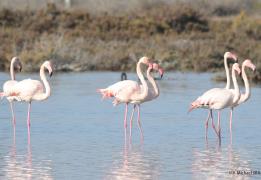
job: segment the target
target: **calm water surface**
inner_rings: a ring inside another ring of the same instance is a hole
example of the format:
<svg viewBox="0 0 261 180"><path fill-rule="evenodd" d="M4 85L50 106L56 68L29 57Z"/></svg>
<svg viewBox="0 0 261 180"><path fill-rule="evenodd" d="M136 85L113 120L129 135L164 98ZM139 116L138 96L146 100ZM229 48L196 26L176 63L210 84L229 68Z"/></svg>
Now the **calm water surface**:
<svg viewBox="0 0 261 180"><path fill-rule="evenodd" d="M110 100L101 101L100 95L96 93L96 88L105 87L119 80L120 73L101 72L97 73L78 73L56 74L50 79L52 88L52 95L46 102L36 102L32 103L31 126L31 143L28 145L26 118L27 104L21 103L15 103L15 109L17 120L16 132L14 136L9 105L5 99L0 102L0 179L143 179L164 179L168 180L175 179L260 179L261 175L232 175L228 172L234 170L261 171L261 110L261 86L253 86L252 91L252 96L249 101L236 109L233 124L233 144L230 143L228 123L229 110L224 110L222 117L222 141L220 146L212 129L209 127L209 138L206 143L204 136L204 122L207 114L206 110L197 110L187 114L189 103L206 90L212 87L224 87L223 83L217 84L211 80L212 74L166 73L165 79L159 82L161 94L157 100L143 104L141 108L141 118L144 134L144 143L140 143L138 127L135 120L133 126L133 139L132 144L125 148L124 141L123 116L124 105L113 107ZM30 76L38 80L38 74L31 75L27 74L19 74L17 79L22 79ZM0 73L0 84L9 78L8 74ZM128 74L128 78L136 80L136 74Z"/></svg>

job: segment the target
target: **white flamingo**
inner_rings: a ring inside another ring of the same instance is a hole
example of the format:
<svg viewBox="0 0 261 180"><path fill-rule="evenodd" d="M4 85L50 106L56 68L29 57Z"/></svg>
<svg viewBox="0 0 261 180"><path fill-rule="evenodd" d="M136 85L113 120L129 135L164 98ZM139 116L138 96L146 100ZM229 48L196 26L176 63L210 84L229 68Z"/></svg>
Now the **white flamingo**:
<svg viewBox="0 0 261 180"><path fill-rule="evenodd" d="M237 56L234 54L230 52L225 52L224 57L224 64L226 76L226 84L225 89L230 89L231 83L230 74L228 64L228 59L233 59L236 63L237 61ZM208 129L208 124L210 117L212 114L212 109L209 109L207 118L205 124L205 136L207 139ZM219 91L220 89L224 89L222 88L214 88L212 89L211 89L203 94L204 97L205 95L205 97L210 95L211 96L215 91ZM218 136L218 134L214 124L213 119L212 120L212 126ZM232 114L232 109L231 112Z"/></svg>
<svg viewBox="0 0 261 180"><path fill-rule="evenodd" d="M234 90L228 89L221 89L213 91L210 92L212 93L207 93L208 91L191 103L191 105L189 111L190 111L196 108L206 108L211 110L218 110L218 132L215 132L218 134L219 138L221 137L220 118L220 110L221 110L225 108L231 108L235 105L234 104L238 102L240 98L240 93L238 85L236 78L235 71L239 74L241 71L238 63L234 63L232 67L232 78L234 86ZM213 122L213 116L211 111L210 115Z"/></svg>
<svg viewBox="0 0 261 180"><path fill-rule="evenodd" d="M246 59L242 64L242 77L244 82L245 88L245 93L241 93L239 101L234 104L235 105L231 107L231 112L233 112L233 108L236 107L241 104L245 102L250 98L251 94L249 82L245 71L245 67L247 67L251 69L253 70L251 71L255 71L256 70L256 66L250 61L252 60ZM232 115L231 113L230 120L230 135L232 141Z"/></svg>
<svg viewBox="0 0 261 180"><path fill-rule="evenodd" d="M252 60L246 59L242 64L242 77L244 82L245 88L245 93L241 93L240 99L239 100L235 105L235 107L245 102L250 98L251 94L251 92L249 82L245 71L245 67L247 67L251 69L253 70L251 71L255 71L256 70L256 66L250 61Z"/></svg>
<svg viewBox="0 0 261 180"><path fill-rule="evenodd" d="M38 80L26 79L16 83L13 87L14 97L16 100L28 102L29 103L28 107L28 111L27 122L28 130L30 130L30 120L31 102L34 101L40 101L45 100L50 96L51 92L50 86L46 78L44 70L45 70L45 68L49 71L49 75L52 76L53 69L50 61L46 61L41 65L40 72L40 77L43 83L43 84L39 81ZM45 88L45 93L44 91Z"/></svg>
<svg viewBox="0 0 261 180"><path fill-rule="evenodd" d="M152 70L155 70L159 72L160 76L161 79L165 71L156 63L153 63L151 66L150 64L147 70L147 78L150 83L152 87L149 87L148 92L148 94L142 103L156 99L159 96L160 92L158 85L155 81L154 77L151 74ZM131 141L132 129L132 121L134 114L134 112L136 108L136 104L134 104L133 109L130 120L130 139ZM138 121L138 124L140 128L141 126L140 121Z"/></svg>
<svg viewBox="0 0 261 180"><path fill-rule="evenodd" d="M139 60L136 67L136 71L140 81L141 81L141 84L135 81L129 80L120 81L112 85L111 85L104 89L98 89L97 91L101 93L104 99L105 98L114 97L113 105L115 106L121 103L125 103L124 127L125 131L125 141L126 143L127 121L128 105L129 103L134 104L138 106L138 119L139 127L142 139L143 139L143 135L142 130L140 124L140 104L144 101L148 94L148 86L146 81L145 80L141 70L141 64L144 64L148 66L152 66L148 57L143 57L139 59Z"/></svg>
<svg viewBox="0 0 261 180"><path fill-rule="evenodd" d="M13 87L17 82L15 76L15 69L18 69L21 73L22 67L22 65L19 58L17 57L13 57L11 61L10 68L10 72L11 80L6 81L3 86L3 92L5 95L10 104L10 105L12 116L13 127L15 127L16 122L15 117L14 111L13 108L13 102L15 99L14 97L13 99L14 92L12 91Z"/></svg>

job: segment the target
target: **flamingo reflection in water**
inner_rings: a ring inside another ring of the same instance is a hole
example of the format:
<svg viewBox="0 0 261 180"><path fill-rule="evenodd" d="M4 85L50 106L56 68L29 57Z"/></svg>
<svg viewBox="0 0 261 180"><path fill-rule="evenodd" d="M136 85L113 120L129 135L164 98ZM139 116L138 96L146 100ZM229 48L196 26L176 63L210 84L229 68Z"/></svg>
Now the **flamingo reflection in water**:
<svg viewBox="0 0 261 180"><path fill-rule="evenodd" d="M123 157L121 158L117 158L110 166L110 171L109 171L104 179L114 179L135 180L144 180L159 179L160 173L159 159L157 158L156 154L143 152L142 148L138 148L134 147L126 149L128 148L125 144L123 152L119 154Z"/></svg>
<svg viewBox="0 0 261 180"><path fill-rule="evenodd" d="M34 161L33 159L32 150L30 139L30 134L28 134L28 138L27 151L25 154L18 154L17 152L15 130L14 128L13 139L13 141L10 152L6 155L4 157L4 170L2 170L6 173L4 175L5 179L17 179L21 180L25 179L28 180L37 179L52 180L54 179L51 173L52 168L51 167L51 160L43 160L39 161L39 159Z"/></svg>
<svg viewBox="0 0 261 180"><path fill-rule="evenodd" d="M193 155L192 172L194 178L197 179L228 179L239 180L243 179L245 180L250 179L250 176L244 175L239 175L238 176L237 171L251 171L250 162L250 160L244 160L242 155L234 149L233 149L231 144L230 144L225 148L221 148L221 144L217 142L217 145L213 147L210 147L207 145L205 150L194 149ZM232 173L235 172L235 174Z"/></svg>

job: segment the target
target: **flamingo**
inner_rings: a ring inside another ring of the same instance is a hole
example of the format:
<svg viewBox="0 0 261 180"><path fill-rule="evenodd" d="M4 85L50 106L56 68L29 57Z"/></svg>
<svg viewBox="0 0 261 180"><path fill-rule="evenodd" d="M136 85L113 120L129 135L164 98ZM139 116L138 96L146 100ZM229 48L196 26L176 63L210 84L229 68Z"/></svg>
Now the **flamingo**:
<svg viewBox="0 0 261 180"><path fill-rule="evenodd" d="M251 94L249 82L245 71L245 67L248 67L254 71L256 70L256 66L250 61L252 60L246 59L242 64L242 77L244 82L245 88L245 93L241 94L239 101L235 104L235 107L245 102L250 98Z"/></svg>
<svg viewBox="0 0 261 180"><path fill-rule="evenodd" d="M237 56L234 54L230 52L225 52L224 55L224 64L226 76L226 84L225 89L229 89L231 85L230 75L229 71L228 62L227 60L229 59L233 59L236 63L237 61ZM205 137L207 138L208 125L209 119L212 113L212 111L213 110L209 109L207 118L205 124ZM210 95L211 96L214 92L219 90L223 88L214 88L204 93L203 95L206 96ZM217 131L214 125L214 123L212 120L212 126L216 133L217 133ZM232 114L232 111L231 112Z"/></svg>
<svg viewBox="0 0 261 180"><path fill-rule="evenodd" d="M31 102L34 101L40 101L45 100L50 96L51 92L50 86L46 78L44 70L45 70L45 67L49 72L50 78L52 75L53 69L50 61L46 61L41 65L40 70L40 77L43 83L43 84L39 81L37 80L27 79L17 82L13 87L13 95L16 100L20 101L24 101L29 103L28 107L27 120L28 131L29 133L30 125L30 120ZM44 93L44 89L45 87L45 91Z"/></svg>
<svg viewBox="0 0 261 180"><path fill-rule="evenodd" d="M189 111L192 111L193 109L200 108L206 108L211 110L210 115L213 123L213 119L212 110L218 110L218 132L215 132L218 134L219 138L221 137L220 118L220 111L225 108L232 107L233 107L233 105L239 101L240 97L240 93L235 73L236 70L239 75L241 71L238 63L234 63L232 67L232 78L234 86L234 89L219 89L214 91L212 90L208 90L212 92L208 92L208 91L191 103L191 105ZM214 127L215 131L216 131L215 125Z"/></svg>
<svg viewBox="0 0 261 180"><path fill-rule="evenodd" d="M144 57L140 58L137 64L136 69L137 74L141 82L141 84L135 81L129 80L120 81L112 85L111 85L104 89L98 89L97 91L102 94L104 100L104 98L114 97L113 105L115 106L122 103L125 103L124 127L125 131L125 141L126 143L127 122L128 105L129 103L134 104L138 106L138 121L140 125L140 104L144 101L148 94L148 86L141 71L141 64L144 64L148 66L152 66L152 65L149 58L147 57ZM142 130L140 126L139 127L141 135L142 137Z"/></svg>
<svg viewBox="0 0 261 180"><path fill-rule="evenodd" d="M15 127L16 122L14 113L13 108L13 101L16 99L12 97L12 87L18 82L15 79L15 69L18 69L21 73L22 67L22 65L19 58L17 57L13 57L11 61L10 68L10 72L11 80L6 81L3 86L3 94L5 94L7 98L8 102L9 100L11 110L13 123L13 127Z"/></svg>
<svg viewBox="0 0 261 180"><path fill-rule="evenodd" d="M149 101L150 101L157 98L158 97L160 93L158 85L155 81L151 74L152 70L155 70L159 72L161 78L163 77L164 71L157 63L153 63L151 66L150 64L147 70L147 78L149 81L152 87L148 89L148 94L147 96L142 103ZM133 109L130 120L130 138L131 140L132 130L132 121L134 114L134 112L136 108L136 104L134 104ZM140 128L141 126L140 121L137 121L139 126Z"/></svg>
<svg viewBox="0 0 261 180"><path fill-rule="evenodd" d="M256 70L256 66L250 61L252 60L246 59L242 64L242 77L244 82L245 88L245 93L241 94L239 101L235 103L233 107L231 108L233 112L233 108L236 107L241 104L247 101L250 97L251 96L250 87L247 76L245 71L245 67L247 67L251 69L253 70L251 71L255 71ZM232 138L232 116L231 114L230 128L231 140Z"/></svg>

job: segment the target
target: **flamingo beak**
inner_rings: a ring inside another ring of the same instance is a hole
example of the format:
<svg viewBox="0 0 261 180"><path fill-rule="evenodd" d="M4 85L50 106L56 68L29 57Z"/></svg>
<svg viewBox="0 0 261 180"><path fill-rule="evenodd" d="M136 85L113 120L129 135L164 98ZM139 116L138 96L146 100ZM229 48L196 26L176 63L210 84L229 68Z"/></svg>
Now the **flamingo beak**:
<svg viewBox="0 0 261 180"><path fill-rule="evenodd" d="M190 113L194 108L195 107L191 104L189 108L187 113Z"/></svg>
<svg viewBox="0 0 261 180"><path fill-rule="evenodd" d="M254 65L252 65L251 68L255 74L256 71L256 66Z"/></svg>
<svg viewBox="0 0 261 180"><path fill-rule="evenodd" d="M238 60L236 55L234 54L232 54L232 60L233 58L236 63Z"/></svg>
<svg viewBox="0 0 261 180"><path fill-rule="evenodd" d="M16 71L17 69L20 73L22 70L22 65L20 61L19 60L18 58L18 64L16 66Z"/></svg>
<svg viewBox="0 0 261 180"><path fill-rule="evenodd" d="M49 74L49 75L51 78L53 74L52 70Z"/></svg>
<svg viewBox="0 0 261 180"><path fill-rule="evenodd" d="M160 79L161 78L162 79L164 74L164 70L161 68L159 68Z"/></svg>

